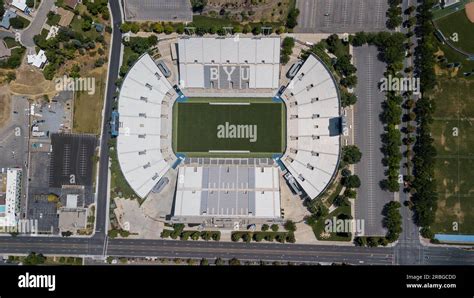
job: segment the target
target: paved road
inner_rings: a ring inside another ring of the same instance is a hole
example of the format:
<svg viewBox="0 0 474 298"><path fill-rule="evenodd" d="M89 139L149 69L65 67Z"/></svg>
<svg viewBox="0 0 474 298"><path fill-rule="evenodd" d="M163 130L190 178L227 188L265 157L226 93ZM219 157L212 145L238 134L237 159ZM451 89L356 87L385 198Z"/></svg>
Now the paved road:
<svg viewBox="0 0 474 298"><path fill-rule="evenodd" d="M307 33L354 33L359 31L374 32L386 30L386 19L385 15L388 5L386 0L297 0L297 7L300 11L296 32Z"/></svg>
<svg viewBox="0 0 474 298"><path fill-rule="evenodd" d="M50 11L54 4L54 0L43 0L40 5L36 13L34 20L30 23L29 27L24 30L21 34L21 38L20 40L22 44L26 47L30 48L35 47L35 44L32 37L41 33L42 28L46 21L48 12Z"/></svg>
<svg viewBox="0 0 474 298"><path fill-rule="evenodd" d="M399 193L400 195L400 202L402 206L400 211L403 219L402 226L403 231L399 238L398 245L395 250L396 261L405 264L418 264L423 263L430 258L430 253L426 254L425 255L420 242L418 229L413 220L413 212L407 207L402 205L404 202L409 200L409 194L403 191L404 186L401 184ZM402 3L402 9L403 13L410 5L416 5L416 0L404 0ZM402 165L407 162L407 159L404 155L400 167L400 173L403 175L407 175L408 173L406 168ZM413 65L413 56L404 58L404 68L408 67ZM417 45L417 39L414 35L411 39L415 46ZM402 144L401 150L403 152L407 150L407 146ZM406 28L401 28L403 33L410 31ZM404 14L404 21L410 17ZM402 122L402 127L406 127L406 123ZM410 124L416 126L415 122ZM431 250L431 252L438 251L436 250ZM448 259L444 253L443 255Z"/></svg>
<svg viewBox="0 0 474 298"><path fill-rule="evenodd" d="M377 59L378 50L375 46L354 47L354 59L357 70L358 84L355 90L358 100L354 108L354 125L355 143L362 152L362 158L360 162L355 165L355 171L361 180L361 186L358 191L358 195L355 201L355 214L356 218L365 220L365 235L372 236L378 235L383 236L386 232L382 225L383 217L381 213L385 204L393 199L393 194L382 190L379 183L385 178L384 167L382 163L383 155L380 149L382 148L381 136L384 132L384 128L379 116L382 111L382 103L385 99L384 94L378 90L378 85L386 68L386 64Z"/></svg>
<svg viewBox="0 0 474 298"><path fill-rule="evenodd" d="M131 257L154 257L207 258L211 259L216 257L227 258L236 257L243 260L257 260L307 262L342 262L350 264L379 265L390 265L395 264L393 248L371 248L316 245L279 244L216 242L204 242L161 240L150 240L114 239L107 242L107 255ZM101 256L104 250L103 240L95 238L81 238L35 237L0 237L0 254L24 254L34 251L39 251L45 254L60 255ZM428 265L474 265L474 252L451 247L423 247L423 256L421 264Z"/></svg>
<svg viewBox="0 0 474 298"><path fill-rule="evenodd" d="M109 69L107 90L104 110L105 120L103 121L102 134L100 140L100 156L98 180L97 203L95 237L105 241L105 237L107 230L107 226L108 206L107 202L108 194L108 189L107 185L108 181L108 170L109 156L108 141L110 137L108 123L111 114L113 97L116 90L115 82L118 77L121 57L121 44L122 36L119 28L122 21L119 1L109 1L111 11L113 18L113 38L111 42L111 54L109 60Z"/></svg>

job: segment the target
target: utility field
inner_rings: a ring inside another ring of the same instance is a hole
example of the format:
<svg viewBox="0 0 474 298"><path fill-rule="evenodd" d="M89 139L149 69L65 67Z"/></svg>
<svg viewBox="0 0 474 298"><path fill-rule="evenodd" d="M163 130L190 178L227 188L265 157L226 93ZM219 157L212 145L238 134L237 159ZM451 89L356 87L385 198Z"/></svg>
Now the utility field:
<svg viewBox="0 0 474 298"><path fill-rule="evenodd" d="M176 153L184 153L190 156L207 156L224 157L235 156L262 157L283 152L285 147L285 126L286 116L284 104L267 99L257 98L190 98L187 102L176 102L173 109L173 147Z"/></svg>
<svg viewBox="0 0 474 298"><path fill-rule="evenodd" d="M474 234L474 102L474 80L439 78L439 90L434 96L436 108L432 128L432 134L437 152L437 160L435 172L435 177L438 188L438 206L432 230L437 233L460 234ZM452 228L458 223L458 231Z"/></svg>

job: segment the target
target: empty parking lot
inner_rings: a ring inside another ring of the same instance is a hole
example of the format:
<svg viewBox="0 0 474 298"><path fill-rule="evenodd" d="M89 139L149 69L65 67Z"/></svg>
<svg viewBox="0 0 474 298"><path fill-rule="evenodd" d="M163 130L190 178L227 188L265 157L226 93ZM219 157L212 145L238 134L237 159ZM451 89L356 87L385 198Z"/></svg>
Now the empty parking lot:
<svg viewBox="0 0 474 298"><path fill-rule="evenodd" d="M297 6L300 11L296 32L307 33L354 33L360 31L366 31L366 32L386 30L386 13L388 5L386 0L297 0Z"/></svg>
<svg viewBox="0 0 474 298"><path fill-rule="evenodd" d="M60 134L53 134L51 138L53 150L52 151L50 169L50 187L60 188L64 185L75 185L92 186L93 176L93 158L97 141L94 136L86 135Z"/></svg>
<svg viewBox="0 0 474 298"><path fill-rule="evenodd" d="M125 19L128 21L169 21L192 22L192 12L190 2L189 0L175 0L171 1L167 0L124 0L124 9Z"/></svg>

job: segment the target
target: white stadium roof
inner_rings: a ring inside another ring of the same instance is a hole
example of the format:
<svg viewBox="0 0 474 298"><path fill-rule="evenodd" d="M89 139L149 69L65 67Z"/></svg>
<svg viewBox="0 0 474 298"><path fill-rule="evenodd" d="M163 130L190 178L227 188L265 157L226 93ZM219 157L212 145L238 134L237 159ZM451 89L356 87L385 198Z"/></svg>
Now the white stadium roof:
<svg viewBox="0 0 474 298"><path fill-rule="evenodd" d="M178 44L179 67L180 79L185 88L206 88L229 89L277 89L279 82L280 37L247 38L221 37L205 38L199 37L187 37L179 39ZM212 78L213 73L216 77Z"/></svg>
<svg viewBox="0 0 474 298"><path fill-rule="evenodd" d="M326 188L334 175L338 166L340 146L340 107L337 86L329 70L314 56L310 55L290 83L282 96L287 105L287 125L288 129L287 136L287 150L282 159L284 164L310 198L315 198Z"/></svg>
<svg viewBox="0 0 474 298"><path fill-rule="evenodd" d="M174 217L198 217L205 216L230 218L243 217L266 218L280 218L280 202L279 175L277 167L270 167L226 165L212 165L210 166L180 166L178 174L178 181L174 211Z"/></svg>
<svg viewBox="0 0 474 298"><path fill-rule="evenodd" d="M142 198L146 196L169 169L170 165L163 156L160 147L162 142L161 131L162 101L173 92L172 87L149 55L145 53L135 64L124 79L120 92L118 112L120 121L119 134L117 138L117 152L121 170L132 189Z"/></svg>

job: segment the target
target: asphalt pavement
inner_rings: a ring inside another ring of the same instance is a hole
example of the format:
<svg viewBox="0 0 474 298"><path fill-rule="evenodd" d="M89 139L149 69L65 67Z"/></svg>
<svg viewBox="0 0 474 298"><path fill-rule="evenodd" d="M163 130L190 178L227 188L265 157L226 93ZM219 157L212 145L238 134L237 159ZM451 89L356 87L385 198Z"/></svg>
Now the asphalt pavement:
<svg viewBox="0 0 474 298"><path fill-rule="evenodd" d="M40 34L44 24L47 18L48 13L54 5L55 0L43 0L40 5L33 20L30 24L26 29L22 31L20 40L22 44L26 47L30 48L34 48L35 46L33 39L34 36Z"/></svg>
<svg viewBox="0 0 474 298"><path fill-rule="evenodd" d="M297 0L297 7L300 12L298 19L298 25L295 32L304 33L354 33L360 31L371 32L375 32L387 30L386 25L386 13L388 5L386 0Z"/></svg>
<svg viewBox="0 0 474 298"><path fill-rule="evenodd" d="M355 90L358 100L354 107L354 136L355 143L362 152L362 158L360 162L355 165L355 172L359 177L361 181L361 186L358 190L357 198L355 201L355 212L356 218L364 220L365 224L365 236L384 236L386 231L382 224L383 217L382 212L384 205L394 198L393 193L385 191L381 188L380 183L385 177L385 168L382 163L384 156L381 151L382 145L381 135L384 133L384 126L379 117L382 111L382 103L385 99L384 93L379 91L378 84L383 77L387 65L377 59L378 49L374 46L369 46L365 45L361 47L354 47L354 59L357 70L358 84Z"/></svg>
<svg viewBox="0 0 474 298"><path fill-rule="evenodd" d="M108 196L108 172L109 154L108 141L110 137L109 130L109 120L111 115L113 99L116 89L115 82L118 77L121 58L121 49L122 35L120 30L120 26L122 22L122 17L120 7L120 3L117 1L109 1L113 22L113 34L111 44L111 52L109 60L109 66L108 81L106 95L106 99L104 105L104 118L102 130L102 134L100 138L100 155L97 194L97 203L95 237L104 239L107 232L107 226L108 206L107 202Z"/></svg>

